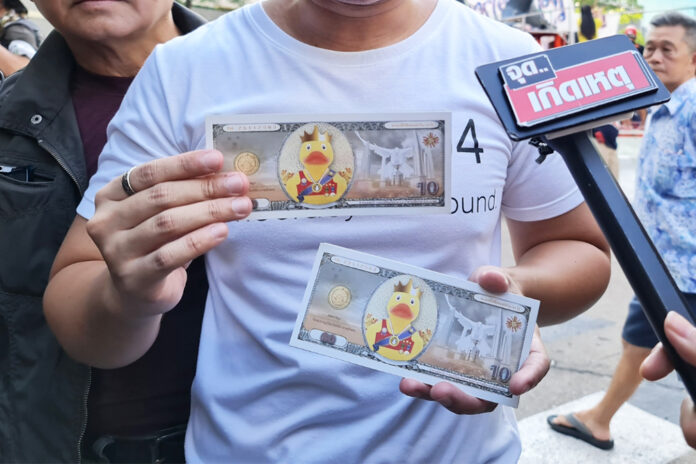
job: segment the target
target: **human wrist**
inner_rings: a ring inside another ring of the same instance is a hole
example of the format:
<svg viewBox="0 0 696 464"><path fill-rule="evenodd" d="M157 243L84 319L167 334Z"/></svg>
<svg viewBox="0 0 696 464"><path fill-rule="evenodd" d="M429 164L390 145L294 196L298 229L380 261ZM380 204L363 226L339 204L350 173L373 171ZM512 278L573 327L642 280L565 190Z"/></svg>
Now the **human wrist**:
<svg viewBox="0 0 696 464"><path fill-rule="evenodd" d="M525 269L518 266L510 266L501 268L506 275L509 287L511 292L517 293L529 297L528 292L531 287L530 283L535 280L532 273Z"/></svg>
<svg viewBox="0 0 696 464"><path fill-rule="evenodd" d="M103 274L104 280L104 284L99 287L103 289L102 294L99 298L103 303L103 307L107 317L120 326L127 328L141 328L149 324L158 324L162 314L149 312L138 298L125 295L125 293L117 287L107 269Z"/></svg>

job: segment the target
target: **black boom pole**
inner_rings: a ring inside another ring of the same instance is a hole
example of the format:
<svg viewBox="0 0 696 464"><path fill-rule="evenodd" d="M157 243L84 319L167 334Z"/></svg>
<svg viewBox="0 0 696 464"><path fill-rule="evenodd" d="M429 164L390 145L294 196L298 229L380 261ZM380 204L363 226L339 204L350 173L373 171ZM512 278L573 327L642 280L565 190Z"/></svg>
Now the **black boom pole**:
<svg viewBox="0 0 696 464"><path fill-rule="evenodd" d="M681 359L667 340L664 329L664 320L668 311L675 311L683 316L693 324L695 319L689 307L632 208L585 132L579 132L554 139L548 142L562 156L584 197L595 218L602 229L618 261L643 308L644 312L659 340L663 342L664 349L681 377L692 399L696 400L696 368Z"/></svg>

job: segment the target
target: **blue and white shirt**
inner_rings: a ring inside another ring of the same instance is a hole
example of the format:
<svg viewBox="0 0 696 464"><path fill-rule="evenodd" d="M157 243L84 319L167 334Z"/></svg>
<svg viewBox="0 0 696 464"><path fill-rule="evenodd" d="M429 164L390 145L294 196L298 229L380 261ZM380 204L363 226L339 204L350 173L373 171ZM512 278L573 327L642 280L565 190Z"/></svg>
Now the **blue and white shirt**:
<svg viewBox="0 0 696 464"><path fill-rule="evenodd" d="M644 137L638 164L635 209L644 226L682 292L696 293L696 77L679 86L672 94L671 100L653 111Z"/></svg>

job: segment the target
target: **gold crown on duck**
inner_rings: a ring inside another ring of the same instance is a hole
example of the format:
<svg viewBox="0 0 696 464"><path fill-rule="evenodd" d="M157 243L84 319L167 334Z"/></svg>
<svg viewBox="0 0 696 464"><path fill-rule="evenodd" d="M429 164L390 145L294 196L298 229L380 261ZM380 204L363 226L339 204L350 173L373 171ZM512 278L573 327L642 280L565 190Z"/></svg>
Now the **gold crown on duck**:
<svg viewBox="0 0 696 464"><path fill-rule="evenodd" d="M305 131L301 138L301 142L315 141L319 141L331 143L332 136L328 132L320 133L318 127L319 126L314 126L314 130L311 134Z"/></svg>
<svg viewBox="0 0 696 464"><path fill-rule="evenodd" d="M423 292L421 289L416 288L412 286L412 279L410 279L406 285L402 284L400 281L394 285L394 292L410 293L412 295L418 298L420 298Z"/></svg>

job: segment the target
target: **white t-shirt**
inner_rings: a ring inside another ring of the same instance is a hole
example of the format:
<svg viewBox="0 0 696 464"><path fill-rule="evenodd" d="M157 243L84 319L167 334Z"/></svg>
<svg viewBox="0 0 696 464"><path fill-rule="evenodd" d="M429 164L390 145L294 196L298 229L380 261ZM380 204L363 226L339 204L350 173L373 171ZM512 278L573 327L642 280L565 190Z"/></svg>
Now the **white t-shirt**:
<svg viewBox="0 0 696 464"><path fill-rule="evenodd" d="M485 18L453 0L440 0L430 18L414 35L396 45L364 52L337 52L313 47L289 37L270 20L259 3L239 10L157 48L135 80L109 130L109 140L100 159L100 165L78 210L83 217L92 217L94 192L132 166L152 159L205 147L204 119L209 114L240 113L328 113L453 111L453 207L449 215L301 219L231 222L228 240L206 255L210 289L204 320L186 447L188 462L334 462L357 463L398 462L516 462L521 449L513 412L501 406L489 414L459 417L435 403L409 398L398 391L399 378L290 347L289 341L319 242L328 242L462 277L484 264L500 264L501 213L520 221L540 220L561 215L583 201L560 156L551 156L541 165L533 162L538 152L526 143L511 143L473 73L478 65L539 50L531 36ZM456 151L464 133L461 148L481 148L479 163L474 152Z"/></svg>

